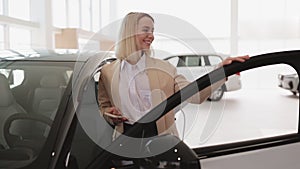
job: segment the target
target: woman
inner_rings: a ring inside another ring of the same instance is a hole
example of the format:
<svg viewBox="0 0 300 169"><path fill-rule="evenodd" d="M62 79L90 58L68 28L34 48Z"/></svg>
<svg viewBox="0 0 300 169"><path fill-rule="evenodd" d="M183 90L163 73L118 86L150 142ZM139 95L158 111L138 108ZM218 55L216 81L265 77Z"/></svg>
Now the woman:
<svg viewBox="0 0 300 169"><path fill-rule="evenodd" d="M176 68L168 62L158 59L150 57L151 53L150 47L154 39L153 30L154 32L154 20L148 13L142 13L132 12L127 14L122 23L120 31L120 39L116 46L116 55L118 59L110 64L103 66L99 82L99 91L98 98L101 112L108 122L115 126L115 133L113 138L127 130L149 110L154 107L189 83L182 75L177 74ZM158 120L154 126L149 126L141 133L139 137L146 137L158 134L169 133L178 136L175 122L174 112L171 111ZM223 85L226 80L224 79L201 91L188 100L189 102L196 103L201 103L209 97L212 91ZM240 57L230 57L224 60L220 66L229 64L233 61L245 62L250 56L242 56Z"/></svg>

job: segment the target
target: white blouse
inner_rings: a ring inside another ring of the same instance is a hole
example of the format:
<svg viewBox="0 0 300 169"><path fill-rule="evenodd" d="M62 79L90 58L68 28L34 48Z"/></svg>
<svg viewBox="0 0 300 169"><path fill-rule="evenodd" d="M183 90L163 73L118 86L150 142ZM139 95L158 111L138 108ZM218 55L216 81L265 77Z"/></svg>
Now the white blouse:
<svg viewBox="0 0 300 169"><path fill-rule="evenodd" d="M132 124L138 120L148 112L152 105L151 100L151 91L149 83L149 79L145 71L146 67L146 60L144 54L137 63L133 65L124 60L123 59L121 63L120 76L119 90L121 102L121 112L129 121L125 122L131 124Z"/></svg>

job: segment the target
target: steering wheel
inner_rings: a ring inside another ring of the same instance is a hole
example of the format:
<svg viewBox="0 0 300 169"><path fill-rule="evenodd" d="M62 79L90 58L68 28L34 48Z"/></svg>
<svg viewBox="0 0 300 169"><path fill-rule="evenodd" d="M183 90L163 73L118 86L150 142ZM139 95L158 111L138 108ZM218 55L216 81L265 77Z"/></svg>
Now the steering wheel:
<svg viewBox="0 0 300 169"><path fill-rule="evenodd" d="M6 121L4 125L4 137L7 143L10 148L20 147L24 147L31 148L34 152L38 153L41 149L45 142L46 138L44 133L48 126L51 127L53 121L49 118L45 116L37 114L32 114L18 113L9 117ZM38 126L43 126L43 129L40 128L40 131L44 131L42 132L36 133L37 128L36 127ZM42 123L43 125L39 124Z"/></svg>

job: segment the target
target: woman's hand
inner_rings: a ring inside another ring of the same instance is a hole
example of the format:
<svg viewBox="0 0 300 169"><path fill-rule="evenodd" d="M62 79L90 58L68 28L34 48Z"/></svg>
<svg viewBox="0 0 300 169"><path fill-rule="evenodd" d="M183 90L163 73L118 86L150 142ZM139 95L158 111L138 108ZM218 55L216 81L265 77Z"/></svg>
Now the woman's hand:
<svg viewBox="0 0 300 169"><path fill-rule="evenodd" d="M122 116L121 112L115 107L109 107L111 108L106 108L104 114L106 116L112 120L115 125L116 125L125 121L129 121L128 120L126 117Z"/></svg>
<svg viewBox="0 0 300 169"><path fill-rule="evenodd" d="M219 66L222 67L220 66L228 65L235 61L240 62L244 62L250 58L249 55L245 55L245 56L229 57L228 57L224 60L221 62Z"/></svg>

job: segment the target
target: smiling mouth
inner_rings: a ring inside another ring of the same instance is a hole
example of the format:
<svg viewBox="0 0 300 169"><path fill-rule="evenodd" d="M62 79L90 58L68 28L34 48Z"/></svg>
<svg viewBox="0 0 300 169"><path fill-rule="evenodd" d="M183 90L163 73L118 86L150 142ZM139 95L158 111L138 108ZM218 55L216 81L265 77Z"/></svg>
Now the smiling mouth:
<svg viewBox="0 0 300 169"><path fill-rule="evenodd" d="M149 45L151 45L152 41L148 40L144 40L144 44Z"/></svg>

